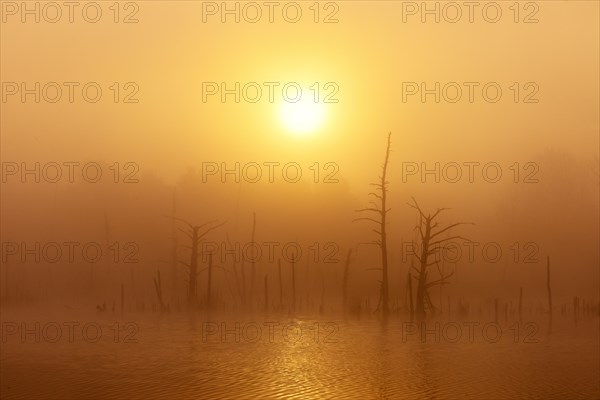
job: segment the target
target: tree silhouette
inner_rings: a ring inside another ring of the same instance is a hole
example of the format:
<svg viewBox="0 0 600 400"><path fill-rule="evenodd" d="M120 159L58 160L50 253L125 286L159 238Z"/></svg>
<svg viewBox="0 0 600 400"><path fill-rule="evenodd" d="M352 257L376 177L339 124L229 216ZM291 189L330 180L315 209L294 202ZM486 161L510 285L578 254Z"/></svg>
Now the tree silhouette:
<svg viewBox="0 0 600 400"><path fill-rule="evenodd" d="M188 267L188 303L190 307L196 307L197 303L197 277L199 273L198 268L198 258L200 254L198 248L200 243L205 236L212 231L224 225L225 222L205 229L202 233L200 230L205 226L216 223L216 220L207 222L200 225L194 225L182 219L174 217L170 217L176 220L185 223L188 228L187 230L177 228L182 232L190 239L191 246L182 246L191 250L190 259L189 263L179 260L180 263Z"/></svg>
<svg viewBox="0 0 600 400"><path fill-rule="evenodd" d="M421 318L426 316L426 308L434 312L435 308L430 299L428 289L433 286L447 284L449 279L454 273L454 271L444 275L439 266L439 260L435 259L439 251L443 249L442 244L453 239L466 239L458 235L449 237L442 239L437 239L441 234L448 231L457 226L465 224L474 224L461 222L451 224L445 227L438 227L439 223L436 220L440 213L448 209L446 208L439 208L432 214L425 215L415 199L411 197L413 202L408 205L417 210L419 214L419 225L415 228L419 230L421 243L420 250L420 255L415 255L420 264L419 269L412 265L411 269L416 273L417 286L416 301L416 315ZM432 281L428 281L429 272L428 268L434 264L438 267L438 271L440 278ZM434 256L434 261L430 262L430 256Z"/></svg>
<svg viewBox="0 0 600 400"><path fill-rule="evenodd" d="M379 235L379 239L373 242L380 247L381 253L381 264L382 278L380 282L380 295L378 304L376 311L381 310L385 316L389 311L389 292L388 269L387 239L386 230L386 220L387 214L391 209L386 208L386 204L388 188L389 183L386 179L387 170L389 158L391 141L391 131L388 135L387 144L384 162L382 168L382 174L379 178L379 182L370 184L376 186L379 193L374 192L370 192L369 195L374 197L380 202L377 205L372 199L369 203L373 206L355 211L360 212L368 212L376 214L376 218L366 217L357 218L353 221L366 220L374 223L380 228L372 230Z"/></svg>

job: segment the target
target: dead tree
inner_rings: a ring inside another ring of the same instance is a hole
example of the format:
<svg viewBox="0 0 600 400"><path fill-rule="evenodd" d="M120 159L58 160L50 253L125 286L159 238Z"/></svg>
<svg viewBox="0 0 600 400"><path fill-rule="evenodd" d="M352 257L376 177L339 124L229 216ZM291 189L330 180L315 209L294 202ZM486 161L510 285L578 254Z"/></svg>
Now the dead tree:
<svg viewBox="0 0 600 400"><path fill-rule="evenodd" d="M250 281L249 298L249 302L251 306L253 300L253 296L256 268L256 254L253 254L251 261L250 259L251 267L251 276ZM252 234L251 235L251 243L250 245L254 247L256 245L255 241L256 221L256 213L253 212Z"/></svg>
<svg viewBox="0 0 600 400"><path fill-rule="evenodd" d="M321 296L319 310L319 314L322 315L323 315L324 309L324 305L325 287L325 282L323 274L321 274L322 284Z"/></svg>
<svg viewBox="0 0 600 400"><path fill-rule="evenodd" d="M547 286L548 304L550 320L552 319L552 313L553 309L552 302L552 295L550 283L550 260L548 255L547 257Z"/></svg>
<svg viewBox="0 0 600 400"><path fill-rule="evenodd" d="M247 301L246 284L245 263L245 258L246 257L242 256L241 263L241 275L242 303L243 307L247 307L248 306Z"/></svg>
<svg viewBox="0 0 600 400"><path fill-rule="evenodd" d="M518 310L519 322L523 321L522 320L522 307L523 291L522 287L520 287L519 296L518 306Z"/></svg>
<svg viewBox="0 0 600 400"><path fill-rule="evenodd" d="M177 285L178 279L177 275L178 257L177 255L178 243L176 220L172 218L171 233L171 296L175 296L177 292ZM174 188L172 195L172 216L175 217L177 212L176 205L176 191Z"/></svg>
<svg viewBox="0 0 600 400"><path fill-rule="evenodd" d="M198 272L200 273L208 270L207 284L206 299L206 307L208 310L212 309L213 304L212 303L212 290L213 274L213 270L216 268L226 273L230 272L221 266L217 265L213 265L213 257L214 253L209 251L208 256L208 266L200 271ZM226 280L227 282L227 277Z"/></svg>
<svg viewBox="0 0 600 400"><path fill-rule="evenodd" d="M293 254L290 261L291 262L292 282L292 302L290 312L296 312L296 285L295 270L295 266L296 256L297 255Z"/></svg>
<svg viewBox="0 0 600 400"><path fill-rule="evenodd" d="M176 220L185 223L189 229L185 230L177 228L188 237L191 243L191 246L182 246L191 250L189 263L179 260L179 262L188 268L188 303L190 307L197 307L197 278L199 273L198 268L198 258L201 253L199 246L203 238L212 231L224 225L225 222L206 228L202 232L201 229L209 225L218 222L216 221L210 221L200 225L193 225L182 219L174 217L170 217Z"/></svg>
<svg viewBox="0 0 600 400"><path fill-rule="evenodd" d="M124 311L125 299L124 290L124 286L125 285L121 284L121 315L123 315Z"/></svg>
<svg viewBox="0 0 600 400"><path fill-rule="evenodd" d="M207 308L211 309L211 303L212 275L212 266L213 268L212 261L212 253L209 253L208 255L209 259L208 264L207 270L208 268L207 289L207 298L206 305L207 303Z"/></svg>
<svg viewBox="0 0 600 400"><path fill-rule="evenodd" d="M155 290L157 295L158 303L159 301L160 312L164 312L166 309L163 299L162 289L162 285L160 271L158 268L157 273L157 277L153 278Z"/></svg>
<svg viewBox="0 0 600 400"><path fill-rule="evenodd" d="M242 302L243 304L243 296L240 281L237 270L237 257L234 257L232 265L233 272L235 281L236 293ZM233 249L230 239L228 235L226 235L226 239L229 247L229 249ZM235 297L234 295L234 299L235 301Z"/></svg>
<svg viewBox="0 0 600 400"><path fill-rule="evenodd" d="M432 214L425 215L414 198L412 198L413 202L408 205L417 210L419 214L419 222L416 228L419 231L421 244L420 251L420 255L415 255L420 264L419 268L411 267L415 273L417 282L416 305L416 315L421 318L425 316L428 308L432 313L436 310L430 298L428 289L433 286L447 284L450 277L454 274L454 270L449 273L444 275L440 268L438 259L439 253L443 248L443 244L449 240L458 239L467 240L460 236L452 236L442 239L438 239L439 235L449 231L451 229L460 225L473 223L462 223L462 222L451 224L445 227L440 227L436 219L447 208L439 208ZM429 274L428 268L433 265L436 265L440 276L438 280L428 280ZM429 262L432 255L434 257L434 261Z"/></svg>
<svg viewBox="0 0 600 400"><path fill-rule="evenodd" d="M264 279L264 289L265 307L265 312L268 312L269 308L269 304L268 287L268 276L269 275L265 274Z"/></svg>
<svg viewBox="0 0 600 400"><path fill-rule="evenodd" d="M498 321L498 298L495 298L494 301L494 321L497 325Z"/></svg>
<svg viewBox="0 0 600 400"><path fill-rule="evenodd" d="M414 317L414 306L413 299L412 280L412 276L410 272L408 272L407 277L407 298L408 308L410 315L410 320L412 321ZM411 267L415 264L411 263Z"/></svg>
<svg viewBox="0 0 600 400"><path fill-rule="evenodd" d="M283 289L282 282L281 263L281 259L278 259L278 267L279 287L279 310L281 311L283 308Z"/></svg>
<svg viewBox="0 0 600 400"><path fill-rule="evenodd" d="M347 312L348 308L348 294L347 290L349 271L349 267L351 259L352 252L352 248L351 247L348 251L344 268L343 276L342 293L343 308L344 314Z"/></svg>
<svg viewBox="0 0 600 400"><path fill-rule="evenodd" d="M376 311L381 310L384 315L387 315L389 311L389 292L388 269L387 241L386 230L386 222L387 214L391 209L386 208L387 195L389 182L386 179L390 151L391 139L391 131L388 135L387 145L384 162L382 168L382 174L379 178L379 182L370 184L377 187L376 192L370 192L369 195L374 197L378 200L378 204L372 200L368 203L372 206L362 209L356 211L359 212L369 212L375 214L375 218L367 217L358 218L353 221L366 220L375 223L378 229L372 229L380 238L373 242L380 247L381 253L381 265L382 277L380 283L380 295L378 305Z"/></svg>

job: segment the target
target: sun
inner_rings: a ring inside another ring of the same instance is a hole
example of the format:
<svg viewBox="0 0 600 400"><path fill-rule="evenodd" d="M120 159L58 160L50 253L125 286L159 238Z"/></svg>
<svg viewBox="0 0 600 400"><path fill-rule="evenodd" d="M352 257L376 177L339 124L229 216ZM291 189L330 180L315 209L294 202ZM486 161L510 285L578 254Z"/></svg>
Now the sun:
<svg viewBox="0 0 600 400"><path fill-rule="evenodd" d="M318 130L322 125L325 119L326 112L324 103L315 102L310 96L306 96L294 103L293 102L283 101L280 106L279 115L282 125L290 132L297 135L306 135L311 134Z"/></svg>

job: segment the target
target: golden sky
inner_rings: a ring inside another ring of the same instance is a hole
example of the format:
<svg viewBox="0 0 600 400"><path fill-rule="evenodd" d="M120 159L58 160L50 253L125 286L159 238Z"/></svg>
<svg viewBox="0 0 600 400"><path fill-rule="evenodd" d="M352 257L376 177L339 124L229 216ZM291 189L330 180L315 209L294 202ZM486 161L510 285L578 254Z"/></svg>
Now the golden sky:
<svg viewBox="0 0 600 400"><path fill-rule="evenodd" d="M589 1L537 2L538 9L521 7L518 24L510 2L498 2L503 14L497 24L485 21L482 7L475 8L471 24L467 7L458 23L445 22L455 12L440 2L441 22L436 24L432 15L422 24L420 10L414 16L407 13L415 2L368 1L320 2L320 21L332 12L337 23L314 23L313 2L298 2L303 17L296 23L285 22L281 6L276 7L270 24L266 5L260 7L263 14L257 24L244 21L255 11L240 2L240 24L230 14L225 24L220 21L221 2L147 1L127 6L121 2L120 21L132 12L138 23L114 23L111 2L99 2L103 13L99 23L86 23L79 8L74 11L74 22L69 24L67 7L58 23L46 23L41 9L41 23L33 22L34 15L21 24L21 10L3 9L1 73L3 82L27 83L70 82L99 82L104 97L93 105L82 100L81 91L76 89L74 103L68 103L66 86L60 102L34 104L32 95L24 105L15 94L2 103L2 156L6 159L80 159L131 160L171 181L187 167L203 161L263 161L336 162L342 175L361 189L378 168L386 133L392 130L396 160L524 160L543 148L561 148L585 157L598 153L598 3ZM281 92L270 104L263 82L300 83L306 96L313 94L308 87L318 82L322 98L335 87L337 103L323 104L324 122L310 135L294 136L280 121ZM458 83L464 90L460 102L422 103L417 95L402 101L403 82ZM217 95L202 101L202 82L224 82L230 87L258 81L264 90L260 101L235 103L231 94L223 104ZM136 83L138 104L113 103L110 85L119 81L121 98L133 88L124 89L125 82ZM513 103L513 82L521 84L520 98L530 92L522 87L530 81L538 85L537 104ZM498 103L484 102L480 88L488 82L498 82L504 94ZM480 82L473 104L468 102L466 82ZM216 15L202 15L215 4L219 9ZM527 16L538 19L538 23L522 23ZM55 14L48 8L47 19ZM323 90L328 81L335 85Z"/></svg>

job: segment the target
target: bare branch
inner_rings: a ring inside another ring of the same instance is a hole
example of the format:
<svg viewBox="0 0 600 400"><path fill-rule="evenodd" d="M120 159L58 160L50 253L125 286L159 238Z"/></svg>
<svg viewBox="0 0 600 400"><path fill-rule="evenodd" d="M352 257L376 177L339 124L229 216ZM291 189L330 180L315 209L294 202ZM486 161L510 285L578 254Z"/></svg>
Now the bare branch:
<svg viewBox="0 0 600 400"><path fill-rule="evenodd" d="M187 221L183 219L173 216L166 216L165 214L165 218L167 218L182 222L185 223L191 230L193 227L194 226Z"/></svg>
<svg viewBox="0 0 600 400"><path fill-rule="evenodd" d="M371 221L379 225L381 224L381 222L376 220L372 218L364 217L360 218L357 218L352 220L352 222L363 220L366 220Z"/></svg>
<svg viewBox="0 0 600 400"><path fill-rule="evenodd" d="M203 234L198 236L198 241L208 234L210 232L226 224L226 221L218 225L212 227L206 230Z"/></svg>
<svg viewBox="0 0 600 400"><path fill-rule="evenodd" d="M188 238L192 239L192 235L188 232L183 230L184 229L178 228L178 230L185 234Z"/></svg>
<svg viewBox="0 0 600 400"><path fill-rule="evenodd" d="M449 210L448 208L438 208L434 214L431 218L432 220L436 218L438 214L442 212L442 211Z"/></svg>
<svg viewBox="0 0 600 400"><path fill-rule="evenodd" d="M426 217L425 216L418 204L415 198L411 196L411 200L412 199L414 204L408 203L407 204L411 207L417 209L422 217Z"/></svg>
<svg viewBox="0 0 600 400"><path fill-rule="evenodd" d="M354 211L359 212L370 211L380 213L378 214L382 214L382 210L373 208L363 208L365 209L356 210Z"/></svg>
<svg viewBox="0 0 600 400"><path fill-rule="evenodd" d="M430 246L431 246L448 241L454 239L462 239L466 241L470 240L458 235L455 236L449 237L447 238L432 242L430 242Z"/></svg>
<svg viewBox="0 0 600 400"><path fill-rule="evenodd" d="M200 225L194 227L194 228L199 229L203 227L212 223L214 223L218 221L219 220L212 220L207 222L206 222Z"/></svg>
<svg viewBox="0 0 600 400"><path fill-rule="evenodd" d="M460 223L455 223L450 225L443 229L435 233L433 233L431 234L431 238L432 238L454 227L461 225L469 224L474 225L474 223L462 222L458 222Z"/></svg>

